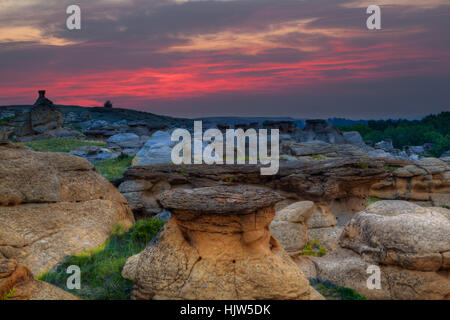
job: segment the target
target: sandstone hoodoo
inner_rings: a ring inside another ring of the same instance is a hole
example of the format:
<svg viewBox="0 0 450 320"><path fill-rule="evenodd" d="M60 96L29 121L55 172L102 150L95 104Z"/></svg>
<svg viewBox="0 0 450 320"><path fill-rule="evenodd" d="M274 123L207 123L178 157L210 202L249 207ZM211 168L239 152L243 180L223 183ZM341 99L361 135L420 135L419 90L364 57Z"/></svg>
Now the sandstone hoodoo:
<svg viewBox="0 0 450 320"><path fill-rule="evenodd" d="M79 157L61 153L45 153L29 151L28 149L11 144L0 145L0 258L15 259L36 274L41 274L56 265L67 256L100 246L110 235L115 224L120 223L127 229L134 223L133 215L124 198L109 182L100 175L88 161Z"/></svg>
<svg viewBox="0 0 450 320"><path fill-rule="evenodd" d="M161 233L156 243L146 248L143 252L128 259L122 273L124 277L136 281L132 295L133 299L319 299L323 298L311 287L301 271L282 248L276 239L271 236L269 226L275 214L274 204L283 199L275 192L247 186L231 187L225 186L172 190L161 196L161 204L167 209L172 211L172 216Z"/></svg>

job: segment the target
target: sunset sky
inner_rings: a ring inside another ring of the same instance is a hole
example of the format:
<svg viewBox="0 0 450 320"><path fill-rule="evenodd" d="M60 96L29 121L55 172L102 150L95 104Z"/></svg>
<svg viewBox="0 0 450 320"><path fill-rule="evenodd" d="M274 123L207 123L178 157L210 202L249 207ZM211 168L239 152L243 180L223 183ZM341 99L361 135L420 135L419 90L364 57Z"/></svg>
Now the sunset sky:
<svg viewBox="0 0 450 320"><path fill-rule="evenodd" d="M131 108L162 114L187 117L212 116L288 116L302 118L344 117L349 118L413 118L450 109L450 0L181 0L0 0L0 105L33 103L39 89L46 89L48 98L59 104L98 106L108 99L117 107ZM382 13L382 30L367 30L366 25L366 7L372 4L380 5ZM82 30L66 29L66 7L72 4L80 5L82 12Z"/></svg>

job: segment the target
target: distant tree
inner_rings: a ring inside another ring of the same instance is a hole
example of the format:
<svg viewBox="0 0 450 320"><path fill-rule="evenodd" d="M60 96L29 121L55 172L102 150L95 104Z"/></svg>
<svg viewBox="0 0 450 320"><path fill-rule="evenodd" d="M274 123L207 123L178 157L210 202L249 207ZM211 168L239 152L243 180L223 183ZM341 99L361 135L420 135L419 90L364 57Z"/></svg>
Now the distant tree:
<svg viewBox="0 0 450 320"><path fill-rule="evenodd" d="M112 108L113 106L112 102L109 100L105 102L104 105L105 108Z"/></svg>

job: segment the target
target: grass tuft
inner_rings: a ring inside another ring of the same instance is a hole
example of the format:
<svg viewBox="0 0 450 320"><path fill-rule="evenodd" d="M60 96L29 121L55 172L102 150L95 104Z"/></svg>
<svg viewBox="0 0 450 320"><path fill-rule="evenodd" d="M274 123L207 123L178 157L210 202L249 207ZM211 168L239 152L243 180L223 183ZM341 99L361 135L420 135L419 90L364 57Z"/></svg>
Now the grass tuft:
<svg viewBox="0 0 450 320"><path fill-rule="evenodd" d="M307 244L302 250L302 255L319 257L323 256L327 254L327 250L325 246L321 244L319 240L308 240Z"/></svg>
<svg viewBox="0 0 450 320"><path fill-rule="evenodd" d="M123 154L117 158L95 163L94 164L98 172L104 177L109 180L113 180L121 178L127 169L132 165L133 157L124 155Z"/></svg>
<svg viewBox="0 0 450 320"><path fill-rule="evenodd" d="M125 233L123 226L117 224L113 229L112 235L101 247L91 250L86 250L80 254L71 256L67 258L58 266L46 273L38 277L38 279L48 282L74 294L84 299L97 300L124 300L129 299L133 285L132 281L122 278L121 271L126 261L129 257L142 251L147 245L149 241L155 237L164 224L162 220L152 218L147 220L140 220ZM80 267L81 271L81 289L68 290L66 286L67 278L71 275L66 273L67 268L72 265L76 265Z"/></svg>

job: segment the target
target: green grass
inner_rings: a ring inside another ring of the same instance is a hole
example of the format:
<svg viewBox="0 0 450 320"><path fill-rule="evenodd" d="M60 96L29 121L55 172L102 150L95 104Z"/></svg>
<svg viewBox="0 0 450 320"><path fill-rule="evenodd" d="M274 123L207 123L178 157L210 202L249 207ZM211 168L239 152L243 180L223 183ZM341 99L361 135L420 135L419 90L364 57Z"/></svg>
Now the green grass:
<svg viewBox="0 0 450 320"><path fill-rule="evenodd" d="M323 256L327 254L327 250L325 246L321 244L319 240L313 239L315 240L308 240L307 244L302 250L302 255L312 256L319 257Z"/></svg>
<svg viewBox="0 0 450 320"><path fill-rule="evenodd" d="M369 197L366 203L366 205L367 207L374 203L383 200L375 197Z"/></svg>
<svg viewBox="0 0 450 320"><path fill-rule="evenodd" d="M126 170L130 167L132 163L133 157L124 155L122 155L117 158L101 162L97 162L94 164L98 172L104 177L109 180L113 180L121 178Z"/></svg>
<svg viewBox="0 0 450 320"><path fill-rule="evenodd" d="M31 141L29 142L18 143L19 145L23 145L28 147L35 151L44 152L65 152L67 153L77 148L84 146L94 146L107 147L105 142L96 141L80 140L64 138L59 138L57 139L51 139Z"/></svg>
<svg viewBox="0 0 450 320"><path fill-rule="evenodd" d="M352 289L347 287L343 287L336 285L329 281L316 279L310 279L310 284L321 294L328 300L366 300L365 296L362 296Z"/></svg>
<svg viewBox="0 0 450 320"><path fill-rule="evenodd" d="M83 299L98 300L124 300L129 299L133 285L132 281L122 278L121 271L126 261L129 257L142 251L148 243L159 231L163 227L164 222L158 219L150 219L146 220L140 220L125 233L123 227L119 224L114 227L111 237L100 247L96 249L83 252L82 254L70 256L64 262L48 272L38 277L38 279L48 282L76 295ZM71 275L66 273L67 268L71 265L76 265L80 267L81 271L81 289L68 290L66 286L67 278Z"/></svg>

